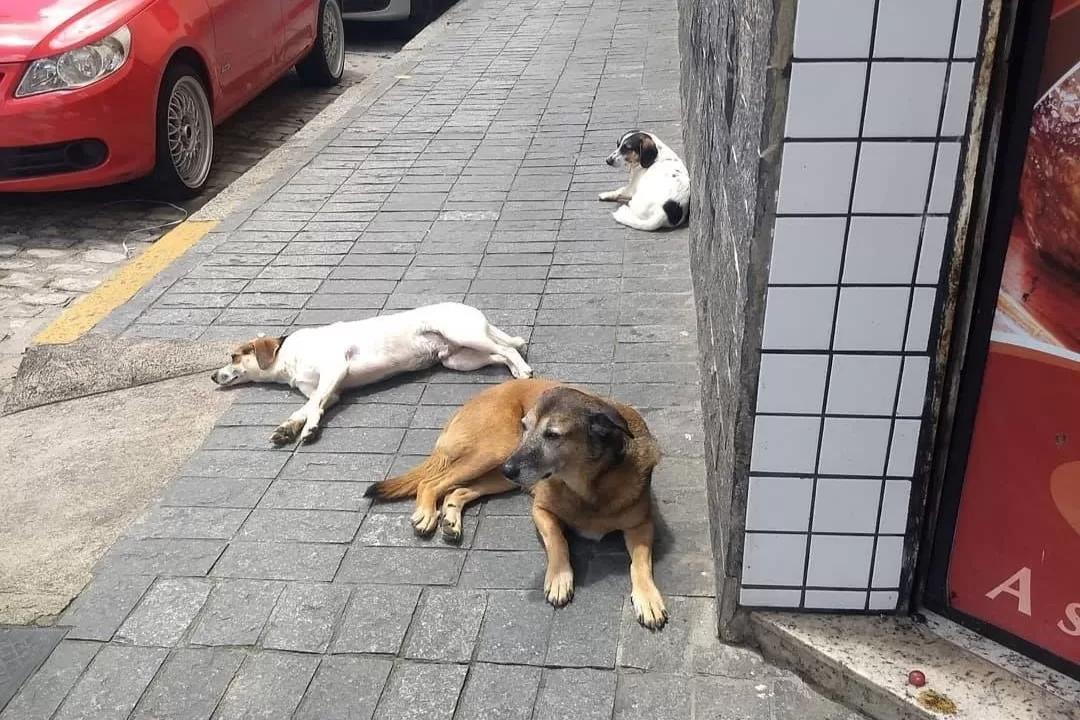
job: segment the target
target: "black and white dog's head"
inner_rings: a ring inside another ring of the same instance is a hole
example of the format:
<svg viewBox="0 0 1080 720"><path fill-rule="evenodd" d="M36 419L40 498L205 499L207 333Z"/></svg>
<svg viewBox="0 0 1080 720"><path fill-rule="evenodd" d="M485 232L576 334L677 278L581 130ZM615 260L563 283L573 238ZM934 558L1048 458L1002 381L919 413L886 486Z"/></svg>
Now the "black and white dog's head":
<svg viewBox="0 0 1080 720"><path fill-rule="evenodd" d="M644 131L637 130L626 133L619 140L616 150L607 157L606 162L609 166L616 167L626 165L632 168L639 165L643 168L648 168L656 161L661 151L665 146L656 136Z"/></svg>

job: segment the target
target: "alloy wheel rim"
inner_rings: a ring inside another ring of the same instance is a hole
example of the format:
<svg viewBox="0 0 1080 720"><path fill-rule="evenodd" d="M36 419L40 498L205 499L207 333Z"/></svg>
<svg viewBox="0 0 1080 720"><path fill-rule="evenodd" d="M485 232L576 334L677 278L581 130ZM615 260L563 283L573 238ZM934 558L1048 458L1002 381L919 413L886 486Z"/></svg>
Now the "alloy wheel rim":
<svg viewBox="0 0 1080 720"><path fill-rule="evenodd" d="M175 84L169 99L167 120L168 146L173 166L180 180L188 187L193 189L202 185L210 171L213 150L212 121L209 105L204 90L198 81L190 76L184 76Z"/></svg>

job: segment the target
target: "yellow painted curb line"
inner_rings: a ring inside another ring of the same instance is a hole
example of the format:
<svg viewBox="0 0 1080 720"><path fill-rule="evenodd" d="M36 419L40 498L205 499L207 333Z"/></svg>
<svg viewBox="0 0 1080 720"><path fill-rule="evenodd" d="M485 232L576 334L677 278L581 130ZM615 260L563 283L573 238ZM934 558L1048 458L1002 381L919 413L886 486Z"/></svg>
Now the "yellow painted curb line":
<svg viewBox="0 0 1080 720"><path fill-rule="evenodd" d="M33 339L34 344L63 344L72 342L91 329L111 312L129 300L154 277L182 255L218 224L218 220L189 220L180 224L162 237L141 254L127 263L93 291L65 310L60 316Z"/></svg>

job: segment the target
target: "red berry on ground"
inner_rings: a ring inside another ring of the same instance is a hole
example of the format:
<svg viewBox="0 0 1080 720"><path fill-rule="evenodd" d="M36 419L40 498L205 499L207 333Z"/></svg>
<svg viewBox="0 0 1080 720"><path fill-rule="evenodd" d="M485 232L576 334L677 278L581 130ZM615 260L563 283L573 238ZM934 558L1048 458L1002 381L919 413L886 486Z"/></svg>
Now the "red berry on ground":
<svg viewBox="0 0 1080 720"><path fill-rule="evenodd" d="M924 673L918 670L912 670L908 676L908 681L912 686L921 687L926 684L926 678Z"/></svg>

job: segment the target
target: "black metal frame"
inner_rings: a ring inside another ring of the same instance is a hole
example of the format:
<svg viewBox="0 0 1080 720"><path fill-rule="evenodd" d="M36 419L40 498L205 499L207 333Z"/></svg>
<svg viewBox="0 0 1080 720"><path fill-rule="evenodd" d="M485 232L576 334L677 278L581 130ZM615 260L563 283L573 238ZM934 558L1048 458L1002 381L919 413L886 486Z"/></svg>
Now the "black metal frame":
<svg viewBox="0 0 1080 720"><path fill-rule="evenodd" d="M977 268L969 268L966 275L975 282L973 312L962 359L949 445L942 450L938 506L929 510L936 523L927 523L927 550L920 567L925 580L922 602L925 607L999 643L1080 680L1080 667L1004 630L950 607L948 572L960 502L983 379L998 296L1011 230L1018 206L1019 187L1050 18L1051 0L1008 0L1003 4L999 37L1007 38L994 69L1004 83L1003 92L996 93L1001 114L1000 133L985 140L999 145L991 155L993 167L982 168L989 194L986 234Z"/></svg>

